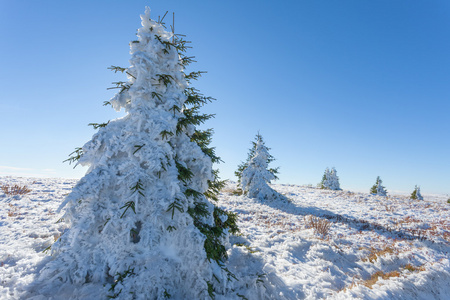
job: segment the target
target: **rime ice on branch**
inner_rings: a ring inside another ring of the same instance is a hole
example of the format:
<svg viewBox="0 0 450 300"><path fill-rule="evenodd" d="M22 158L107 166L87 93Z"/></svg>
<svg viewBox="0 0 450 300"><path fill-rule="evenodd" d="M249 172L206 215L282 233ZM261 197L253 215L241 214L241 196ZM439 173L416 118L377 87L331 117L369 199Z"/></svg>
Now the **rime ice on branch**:
<svg viewBox="0 0 450 300"><path fill-rule="evenodd" d="M222 185L211 165L220 160L209 145L213 130L199 130L195 127L213 116L199 113L200 107L212 100L190 86L190 81L200 76L200 72L184 74L184 69L193 59L184 55L187 42L165 30L163 24L150 19L149 8L142 17L142 26L137 33L138 39L131 43L130 68L113 67L113 71L122 71L128 75L128 81L115 83L120 90L108 103L117 111L124 109L127 115L98 127L98 132L78 151L74 161L90 168L61 205L67 209L63 219L71 226L51 248L52 259L43 269L34 287L43 294L55 297L103 299L109 297L123 299L163 299L169 297L176 299L202 299L213 297L216 291L222 292L230 274L225 267L229 232L236 232L235 215L219 209L213 201Z"/></svg>

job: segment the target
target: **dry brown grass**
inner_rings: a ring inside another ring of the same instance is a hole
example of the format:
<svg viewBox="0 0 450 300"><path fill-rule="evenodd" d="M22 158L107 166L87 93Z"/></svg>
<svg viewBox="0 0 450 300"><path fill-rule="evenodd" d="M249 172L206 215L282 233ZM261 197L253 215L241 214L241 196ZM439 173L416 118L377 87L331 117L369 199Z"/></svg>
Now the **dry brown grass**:
<svg viewBox="0 0 450 300"><path fill-rule="evenodd" d="M221 190L221 192L226 193L230 195L235 195L239 196L243 194L243 193L242 189L238 188L237 189L229 188L225 188Z"/></svg>
<svg viewBox="0 0 450 300"><path fill-rule="evenodd" d="M362 259L363 262L367 262L368 261L372 263L373 263L378 260L376 259L387 254L392 254L396 253L396 250L394 248L387 246L383 247L385 248L380 249L370 248L371 249L365 248L360 248L360 250L362 250L366 249L370 251L370 254L366 257Z"/></svg>
<svg viewBox="0 0 450 300"><path fill-rule="evenodd" d="M311 215L305 217L305 224L307 228L313 228L315 232L316 233L320 234L323 236L327 235L331 227L331 222L327 221L329 220L319 218Z"/></svg>
<svg viewBox="0 0 450 300"><path fill-rule="evenodd" d="M403 267L405 268L403 269L409 270L411 272L415 272L415 271L419 272L420 271L424 271L426 270L424 266L422 266L416 267L412 265L409 263Z"/></svg>
<svg viewBox="0 0 450 300"><path fill-rule="evenodd" d="M14 185L5 184L0 187L4 193L5 194L10 196L19 195L23 195L28 193L31 192L31 188L30 190L25 184L24 186Z"/></svg>
<svg viewBox="0 0 450 300"><path fill-rule="evenodd" d="M370 278L362 282L362 284L371 289L374 284L376 284L380 277L385 280L389 279L393 277L398 277L400 276L400 272L396 271L388 272L390 273L385 273L382 271L377 271L377 272L373 274Z"/></svg>
<svg viewBox="0 0 450 300"><path fill-rule="evenodd" d="M13 205L14 204L9 203L10 210L9 208L8 213L8 217L15 217L19 215L20 215L19 210L19 208L18 207Z"/></svg>
<svg viewBox="0 0 450 300"><path fill-rule="evenodd" d="M394 212L395 211L395 207L392 205L385 205L385 208L387 212Z"/></svg>

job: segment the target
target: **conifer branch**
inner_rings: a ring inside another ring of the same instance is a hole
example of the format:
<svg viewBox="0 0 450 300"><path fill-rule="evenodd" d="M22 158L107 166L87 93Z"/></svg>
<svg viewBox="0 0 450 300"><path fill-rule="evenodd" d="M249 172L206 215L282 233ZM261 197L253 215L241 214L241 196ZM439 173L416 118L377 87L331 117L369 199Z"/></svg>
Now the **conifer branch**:
<svg viewBox="0 0 450 300"><path fill-rule="evenodd" d="M97 129L105 127L111 122L109 121L105 123L89 123L88 126L93 126L94 129Z"/></svg>
<svg viewBox="0 0 450 300"><path fill-rule="evenodd" d="M194 62L197 62L194 60L195 56L181 56L180 61L181 59L181 66L185 67Z"/></svg>
<svg viewBox="0 0 450 300"><path fill-rule="evenodd" d="M127 70L127 68L119 67L120 66L115 66L112 65L106 69L110 69L110 70L114 71L114 73L120 72L123 73Z"/></svg>
<svg viewBox="0 0 450 300"><path fill-rule="evenodd" d="M158 23L163 24L164 24L163 21L168 12L167 10L166 12L161 19L161 20L158 20ZM159 17L157 18L159 19Z"/></svg>
<svg viewBox="0 0 450 300"><path fill-rule="evenodd" d="M69 165L73 163L75 163L80 159L83 154L83 149L79 147L77 147L73 152L69 154L69 158L63 161L63 163L67 161L69 162ZM78 165L76 164L75 164L74 168Z"/></svg>
<svg viewBox="0 0 450 300"><path fill-rule="evenodd" d="M166 229L167 231L172 232L174 230L176 230L176 227L169 225Z"/></svg>
<svg viewBox="0 0 450 300"><path fill-rule="evenodd" d="M236 293L237 296L244 300L248 300L248 298L243 295L242 295L238 293Z"/></svg>
<svg viewBox="0 0 450 300"><path fill-rule="evenodd" d="M120 217L120 218L124 218L123 217L129 208L131 208L136 215L135 206L135 202L133 201L129 201L125 203L126 204L119 209L121 209L125 208L125 210Z"/></svg>
<svg viewBox="0 0 450 300"><path fill-rule="evenodd" d="M173 219L175 211L176 208L179 212L183 213L184 211L183 207L181 205L178 201L178 199L177 199L169 205L167 210L165 211L167 212L172 211L172 219Z"/></svg>
<svg viewBox="0 0 450 300"><path fill-rule="evenodd" d="M184 183L186 184L189 180L190 181L194 174L193 174L191 170L185 167L177 161L175 161L176 167L178 171L178 179Z"/></svg>
<svg viewBox="0 0 450 300"><path fill-rule="evenodd" d="M133 152L133 155L140 150L141 150L142 147L146 145L147 144L142 144L144 145L137 145L133 146L137 149Z"/></svg>
<svg viewBox="0 0 450 300"><path fill-rule="evenodd" d="M169 111L173 111L174 117L175 115L177 114L175 113L180 111L180 109L177 105L173 105L172 108L169 109Z"/></svg>
<svg viewBox="0 0 450 300"><path fill-rule="evenodd" d="M185 75L185 81L186 79L189 83L192 80L199 80L197 79L203 75L201 74L208 73L205 71L196 71L192 72L188 73L190 74Z"/></svg>
<svg viewBox="0 0 450 300"><path fill-rule="evenodd" d="M173 79L174 78L170 75L164 74L156 74L157 77L158 75L158 81L160 82L164 82L162 83L166 86L168 86L168 84L170 84Z"/></svg>
<svg viewBox="0 0 450 300"><path fill-rule="evenodd" d="M186 197L191 197L191 196L195 198L196 199L200 197L201 197L202 193L199 192L195 190L188 188L184 193Z"/></svg>
<svg viewBox="0 0 450 300"><path fill-rule="evenodd" d="M128 75L134 78L135 79L137 78L134 76L130 73L129 73L127 68L120 67L118 66L113 66L113 65L110 67L107 68L109 69L115 72L115 73L119 72L124 73L124 72ZM133 43L139 43L139 41L133 41Z"/></svg>
<svg viewBox="0 0 450 300"><path fill-rule="evenodd" d="M136 275L134 272L134 268L131 268L130 266L130 268L122 273L116 273L116 275L117 279L111 284L111 288L108 290L113 292L118 283L123 283L123 280L127 277L132 275ZM110 297L109 295L108 298L117 298L120 294L122 290L122 289Z"/></svg>
<svg viewBox="0 0 450 300"><path fill-rule="evenodd" d="M160 134L163 140L164 139L165 139L169 136L173 136L173 133L169 131L165 130L160 133Z"/></svg>
<svg viewBox="0 0 450 300"><path fill-rule="evenodd" d="M213 286L210 281L207 281L208 291L208 293L211 299L214 300L215 300L215 297L214 290ZM213 276L217 278L216 279L218 278L214 275Z"/></svg>
<svg viewBox="0 0 450 300"><path fill-rule="evenodd" d="M161 94L156 92L152 92L152 98L156 98L155 97L160 101L162 100L162 95Z"/></svg>
<svg viewBox="0 0 450 300"><path fill-rule="evenodd" d="M107 90L114 89L120 89L120 92L118 93L121 93L126 90L128 90L131 86L132 85L125 82L121 81L117 82L113 82L111 83L117 86L113 87L107 88Z"/></svg>
<svg viewBox="0 0 450 300"><path fill-rule="evenodd" d="M130 187L130 189L132 192L133 195L136 191L137 192L142 196L145 197L145 195L143 193L144 190L143 185L140 179L139 179L137 183L134 186ZM142 145L143 146L146 144Z"/></svg>
<svg viewBox="0 0 450 300"><path fill-rule="evenodd" d="M188 209L188 213L195 219L197 219L201 217L207 217L209 214L209 212L207 208L207 204L202 202L195 202L194 205L194 207L189 207Z"/></svg>

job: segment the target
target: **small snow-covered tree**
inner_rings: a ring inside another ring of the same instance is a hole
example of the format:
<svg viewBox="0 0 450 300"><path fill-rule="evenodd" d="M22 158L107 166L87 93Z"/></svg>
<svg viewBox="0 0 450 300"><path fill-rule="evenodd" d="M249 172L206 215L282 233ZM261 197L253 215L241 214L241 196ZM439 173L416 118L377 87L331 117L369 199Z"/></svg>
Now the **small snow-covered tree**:
<svg viewBox="0 0 450 300"><path fill-rule="evenodd" d="M261 136L259 132L258 132L256 136L254 141L252 141L252 146L249 150L246 161L239 164L237 170L235 171L235 175L238 179L238 185L241 181L241 178L242 172L249 164L250 160L255 156L255 152L257 144L260 141L264 143L263 137ZM268 171L272 174L274 178L273 180L277 180L278 179L277 175L279 172L279 167L275 167L277 168L268 168ZM268 165L276 159L269 153L266 161ZM269 147L265 146L267 150L267 152L271 150Z"/></svg>
<svg viewBox="0 0 450 300"><path fill-rule="evenodd" d="M67 211L63 217L70 227L51 248L52 259L42 270L32 290L59 299L104 299L108 298L129 299L201 299L214 298L215 291L223 292L230 275L224 264L227 257L228 233L237 231L235 215L218 208L213 201L222 185L211 165L219 160L210 145L212 130L200 130L195 127L213 116L199 113L200 107L212 100L190 86L190 81L200 76L200 72L184 73L185 67L193 59L184 55L186 41L165 30L162 22L150 20L150 11L147 7L145 14L141 16L142 26L137 32L138 39L131 43L130 68L111 67L115 71L126 72L129 81L116 83L119 92L108 102L117 111L124 109L127 115L104 124L93 124L100 130L82 148L78 148L70 160L89 167L87 173L77 184L61 206Z"/></svg>
<svg viewBox="0 0 450 300"><path fill-rule="evenodd" d="M268 185L270 181L275 179L274 175L268 168L268 159L270 156L268 149L265 145L262 137L256 141L256 145L254 151L254 156L251 158L246 167L241 173L241 177L240 185L247 196L251 198L257 198L263 200L285 199L286 198L274 190Z"/></svg>
<svg viewBox="0 0 450 300"><path fill-rule="evenodd" d="M376 182L371 188L370 193L373 194L382 196L386 196L387 194L387 192L384 186L382 186L382 181L380 177L378 175L376 181Z"/></svg>
<svg viewBox="0 0 450 300"><path fill-rule="evenodd" d="M327 167L325 171L321 181L318 186L322 189L339 190L341 190L339 181L339 177L337 176L337 172L334 167L331 170Z"/></svg>
<svg viewBox="0 0 450 300"><path fill-rule="evenodd" d="M327 183L327 179L329 176L330 171L328 167L325 170L320 183L319 182L318 187L322 189L326 189L326 188L325 184Z"/></svg>
<svg viewBox="0 0 450 300"><path fill-rule="evenodd" d="M411 195L411 199L418 200L423 200L423 198L420 192L420 187L416 185L415 184L415 188Z"/></svg>

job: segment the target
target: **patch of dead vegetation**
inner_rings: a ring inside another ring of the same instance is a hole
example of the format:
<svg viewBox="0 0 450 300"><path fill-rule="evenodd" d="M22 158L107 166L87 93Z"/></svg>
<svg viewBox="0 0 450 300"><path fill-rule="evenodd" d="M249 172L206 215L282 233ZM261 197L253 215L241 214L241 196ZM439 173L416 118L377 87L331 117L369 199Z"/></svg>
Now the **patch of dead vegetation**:
<svg viewBox="0 0 450 300"><path fill-rule="evenodd" d="M371 289L372 289L373 285L375 285L378 281L381 278L385 280L387 280L391 278L398 277L400 276L400 272L396 271L392 271L387 273L385 273L382 271L377 271L376 273L372 274L370 278L362 282L363 285Z"/></svg>
<svg viewBox="0 0 450 300"><path fill-rule="evenodd" d="M22 195L26 194L32 191L29 189L26 185L22 186L16 185L18 184L12 185L6 184L2 184L1 187L0 187L4 194L9 196Z"/></svg>
<svg viewBox="0 0 450 300"><path fill-rule="evenodd" d="M306 228L313 228L315 232L315 233L319 234L323 236L327 235L331 227L331 222L326 219L324 219L311 215L309 215L305 217L305 222Z"/></svg>
<svg viewBox="0 0 450 300"><path fill-rule="evenodd" d="M384 246L383 248L379 249L377 249L373 247L370 248L360 247L359 250L368 250L370 254L360 260L364 261L362 262L367 262L368 260L371 264L372 263L376 262L379 256L380 257L385 256L389 254L398 254L398 250L390 246Z"/></svg>

